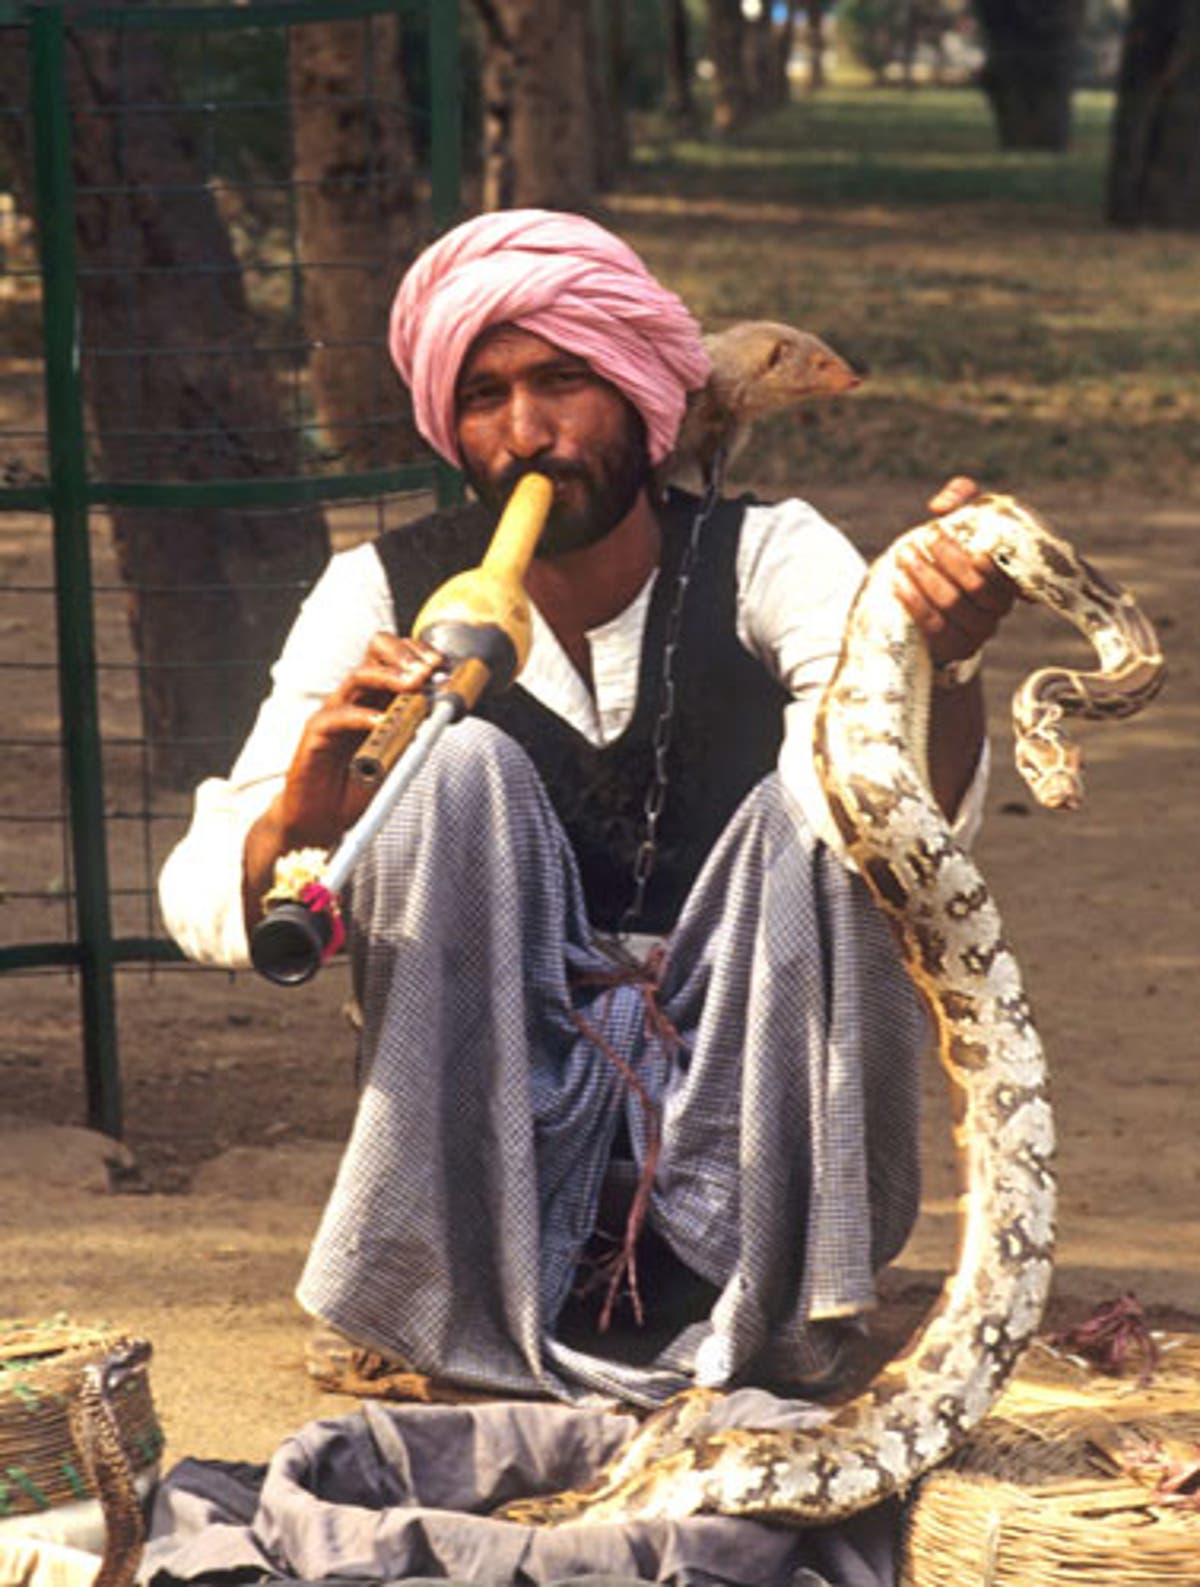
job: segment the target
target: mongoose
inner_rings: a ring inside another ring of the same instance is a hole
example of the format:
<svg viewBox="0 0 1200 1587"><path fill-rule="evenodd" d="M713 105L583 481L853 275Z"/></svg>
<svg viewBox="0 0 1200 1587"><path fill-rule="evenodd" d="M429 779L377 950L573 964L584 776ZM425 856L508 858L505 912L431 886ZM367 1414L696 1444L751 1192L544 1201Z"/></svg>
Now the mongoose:
<svg viewBox="0 0 1200 1587"><path fill-rule="evenodd" d="M674 451L661 467L660 481L685 479L697 470L703 482L708 483L719 450L724 444L727 462L745 443L752 423L762 415L783 410L809 398L834 395L853 390L863 379L835 351L813 334L785 324L766 321L744 321L704 338L714 365L706 386L691 396Z"/></svg>

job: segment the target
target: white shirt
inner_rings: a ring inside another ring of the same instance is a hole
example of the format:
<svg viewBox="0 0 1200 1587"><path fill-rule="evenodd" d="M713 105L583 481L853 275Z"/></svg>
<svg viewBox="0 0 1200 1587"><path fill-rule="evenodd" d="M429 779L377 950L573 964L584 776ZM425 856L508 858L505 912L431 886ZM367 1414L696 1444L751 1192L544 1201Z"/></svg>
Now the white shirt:
<svg viewBox="0 0 1200 1587"><path fill-rule="evenodd" d="M393 604L384 567L370 543L334 556L305 601L272 672L272 689L228 778L207 778L196 791L192 823L163 868L159 884L161 908L169 931L190 958L232 967L249 963L242 902L243 849L248 830L278 794L307 718L360 661L374 632L395 630ZM781 781L813 830L838 846L811 757L813 721L822 690L836 663L847 612L864 570L863 560L847 539L808 504L795 499L769 506L750 506L744 516L737 553L737 638L789 692L779 764ZM655 572L628 606L615 617L587 633L594 689L589 689L535 606L531 650L518 684L598 747L617 739L633 716L644 632ZM958 840L969 843L979 825L987 774L986 749L954 824Z"/></svg>

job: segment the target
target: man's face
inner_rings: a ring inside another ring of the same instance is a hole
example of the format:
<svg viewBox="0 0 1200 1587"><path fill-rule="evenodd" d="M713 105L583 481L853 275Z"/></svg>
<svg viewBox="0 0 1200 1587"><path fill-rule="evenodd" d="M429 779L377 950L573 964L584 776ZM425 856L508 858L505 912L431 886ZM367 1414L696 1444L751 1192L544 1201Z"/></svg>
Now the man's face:
<svg viewBox="0 0 1200 1587"><path fill-rule="evenodd" d="M517 480L532 469L547 475L555 484L555 501L537 552L545 557L587 547L605 537L631 510L651 474L642 419L626 398L583 360L526 331L502 325L481 336L464 361L456 387L457 433L465 474L482 501L497 512L505 504Z"/></svg>

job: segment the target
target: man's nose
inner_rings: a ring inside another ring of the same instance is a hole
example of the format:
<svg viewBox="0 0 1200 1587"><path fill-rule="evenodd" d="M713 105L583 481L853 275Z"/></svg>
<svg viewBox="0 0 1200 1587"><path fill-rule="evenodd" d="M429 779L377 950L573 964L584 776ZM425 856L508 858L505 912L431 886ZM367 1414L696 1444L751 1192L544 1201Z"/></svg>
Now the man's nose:
<svg viewBox="0 0 1200 1587"><path fill-rule="evenodd" d="M537 394L518 386L511 393L508 416L508 449L514 458L529 459L550 449L554 441L555 430L552 417L544 402Z"/></svg>

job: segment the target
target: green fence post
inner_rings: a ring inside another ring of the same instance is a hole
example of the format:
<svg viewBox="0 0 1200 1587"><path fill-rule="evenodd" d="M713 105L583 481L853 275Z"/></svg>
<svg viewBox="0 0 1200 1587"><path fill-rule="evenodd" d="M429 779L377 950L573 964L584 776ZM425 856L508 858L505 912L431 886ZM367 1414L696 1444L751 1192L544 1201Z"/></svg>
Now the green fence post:
<svg viewBox="0 0 1200 1587"><path fill-rule="evenodd" d="M71 163L71 124L67 102L64 17L59 6L38 6L30 12L35 170L41 276L51 509L53 517L61 729L68 784L80 969L87 1110L90 1126L117 1137L122 1128L117 1039L114 966L104 814L103 779L94 639L75 245L75 197Z"/></svg>

